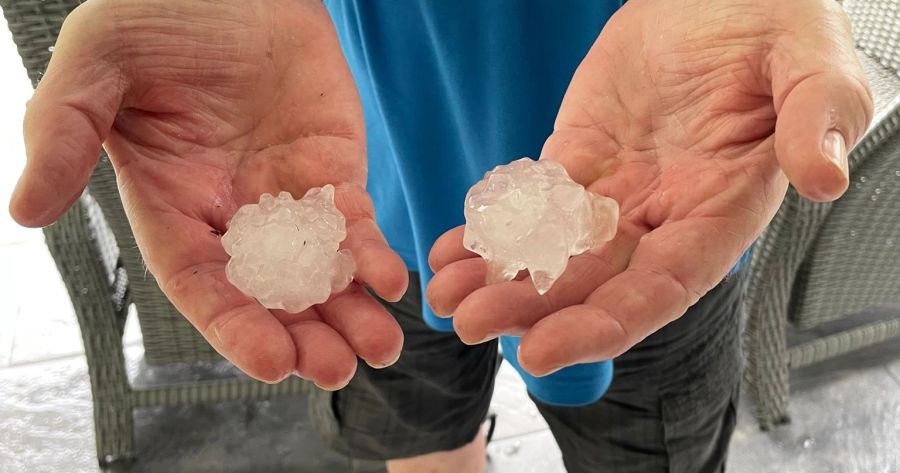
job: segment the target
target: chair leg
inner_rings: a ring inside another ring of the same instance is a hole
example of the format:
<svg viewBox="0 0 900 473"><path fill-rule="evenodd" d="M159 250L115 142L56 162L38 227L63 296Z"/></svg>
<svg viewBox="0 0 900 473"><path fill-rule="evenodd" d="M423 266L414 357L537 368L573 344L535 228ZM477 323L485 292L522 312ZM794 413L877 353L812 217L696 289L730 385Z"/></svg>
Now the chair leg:
<svg viewBox="0 0 900 473"><path fill-rule="evenodd" d="M133 461L135 457L133 434L133 418L130 403L121 402L121 400L99 399L95 393L94 410L96 448L98 460L101 467L105 467L115 463L128 462Z"/></svg>
<svg viewBox="0 0 900 473"><path fill-rule="evenodd" d="M761 365L768 367L762 369L762 375L758 378L755 390L756 400L756 417L761 430L769 430L773 427L790 422L789 409L789 389L787 353L783 350L762 350L760 360Z"/></svg>
<svg viewBox="0 0 900 473"><path fill-rule="evenodd" d="M122 315L117 311L109 294L109 277L95 248L85 214L85 202L79 201L55 224L44 228L46 242L69 293L81 330L92 390L98 461L103 465L117 460L134 458L132 407L133 403L131 390L126 373L120 319Z"/></svg>
<svg viewBox="0 0 900 473"><path fill-rule="evenodd" d="M761 430L768 430L775 426L789 422L789 355L786 345L785 331L786 327L786 319L776 299L756 300L749 305L745 338L745 345L748 355L745 376L748 394L754 399L756 407L756 417Z"/></svg>

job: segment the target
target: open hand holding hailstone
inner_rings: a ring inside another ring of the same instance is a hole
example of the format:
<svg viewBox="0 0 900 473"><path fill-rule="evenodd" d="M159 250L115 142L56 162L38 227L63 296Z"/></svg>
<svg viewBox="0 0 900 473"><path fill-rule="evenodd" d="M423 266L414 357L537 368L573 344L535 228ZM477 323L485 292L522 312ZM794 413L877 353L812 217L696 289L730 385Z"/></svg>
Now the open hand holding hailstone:
<svg viewBox="0 0 900 473"><path fill-rule="evenodd" d="M299 312L317 304L324 303L332 294L345 289L353 278L355 264L349 250L339 250L339 245L346 237L345 218L334 204L334 186L328 185L321 188L311 188L301 200L294 200L290 193L282 192L276 197L263 193L258 204L243 205L234 215L222 240L222 245L231 258L226 266L226 275L229 281L247 295L256 298L265 308Z"/></svg>
<svg viewBox="0 0 900 473"><path fill-rule="evenodd" d="M562 165L555 161L524 158L496 167L468 191L465 201L465 217L464 246L483 257L487 264L487 284L512 280L520 270L527 269L539 294L545 294L564 271L571 256L578 255L615 237L618 218L618 204L613 199L593 194L571 179Z"/></svg>

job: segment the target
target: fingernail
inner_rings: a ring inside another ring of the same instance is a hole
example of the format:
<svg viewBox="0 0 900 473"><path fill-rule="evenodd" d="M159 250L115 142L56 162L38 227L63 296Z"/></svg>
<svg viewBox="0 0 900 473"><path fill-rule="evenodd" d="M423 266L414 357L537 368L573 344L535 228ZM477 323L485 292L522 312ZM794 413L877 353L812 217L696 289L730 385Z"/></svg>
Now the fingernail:
<svg viewBox="0 0 900 473"><path fill-rule="evenodd" d="M552 365L546 368L542 371L533 372L528 368L526 366L521 357L521 345L518 345L516 351L516 358L523 369L531 375L537 378L548 376L564 368L566 366L560 365L561 366Z"/></svg>
<svg viewBox="0 0 900 473"><path fill-rule="evenodd" d="M292 373L293 372L289 371L288 372L282 375L276 379L268 381L264 381L265 383L270 384L277 384L282 382L289 378L292 374Z"/></svg>
<svg viewBox="0 0 900 473"><path fill-rule="evenodd" d="M829 130L825 135L823 140L822 149L823 153L840 169L845 176L849 175L847 151L845 141L841 133L836 130Z"/></svg>
<svg viewBox="0 0 900 473"><path fill-rule="evenodd" d="M444 313L445 311L440 312L440 313L434 310L433 306L432 305L432 313L438 318L443 319L447 319L452 317L454 315L451 313Z"/></svg>
<svg viewBox="0 0 900 473"><path fill-rule="evenodd" d="M319 384L319 383L314 381L313 384L318 388L325 391L334 391L337 389L332 389Z"/></svg>
<svg viewBox="0 0 900 473"><path fill-rule="evenodd" d="M402 350L390 361L385 363L371 362L364 360L368 365L374 369L382 369L391 366L397 362L402 354Z"/></svg>
<svg viewBox="0 0 900 473"><path fill-rule="evenodd" d="M340 390L344 388L349 384L349 379L348 381L338 385L332 386L325 386L313 380L313 384L317 387L323 390L327 391L332 392Z"/></svg>
<svg viewBox="0 0 900 473"><path fill-rule="evenodd" d="M477 345L490 341L499 337L501 335L498 333L489 333L479 340L472 342L470 342L463 340L464 343L468 345Z"/></svg>

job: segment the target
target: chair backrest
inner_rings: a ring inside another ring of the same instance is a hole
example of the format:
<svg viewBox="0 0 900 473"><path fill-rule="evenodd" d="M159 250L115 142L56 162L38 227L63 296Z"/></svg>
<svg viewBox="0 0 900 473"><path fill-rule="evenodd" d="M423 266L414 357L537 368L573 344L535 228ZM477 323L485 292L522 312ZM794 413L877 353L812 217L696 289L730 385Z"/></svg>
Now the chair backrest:
<svg viewBox="0 0 900 473"><path fill-rule="evenodd" d="M895 0L845 0L844 7L851 19L857 45L867 56L864 60L876 105L876 115L865 137L851 154L851 184L846 195L828 207L827 214L816 229L816 235L797 273L790 300L789 317L794 324L806 328L872 307L900 301L900 73L900 3Z"/></svg>
<svg viewBox="0 0 900 473"><path fill-rule="evenodd" d="M887 69L897 72L900 68L900 13L900 3L895 0L844 0L843 6L851 20L857 47L863 50L868 55L876 59Z"/></svg>
<svg viewBox="0 0 900 473"><path fill-rule="evenodd" d="M134 305L142 332L146 361L151 364L216 360L221 359L214 350L173 306L161 291L153 275L147 271L122 205L118 191L115 174L108 158L104 153L90 180L88 191L101 208L107 224L107 231L113 235L117 244L121 265L128 276L130 300Z"/></svg>
<svg viewBox="0 0 900 473"><path fill-rule="evenodd" d="M109 287L98 288L89 293L109 294L110 303L117 305L134 303L142 331L146 361L151 364L200 361L220 359L215 352L186 320L178 313L161 292L153 277L146 270L120 201L114 172L108 158L103 155L91 178L88 188L78 205L77 213L82 216L91 238L83 244L92 246L91 253L97 255L100 272L108 276ZM32 83L36 86L40 80L52 54L52 50L65 17L82 2L78 0L0 0L0 5ZM55 239L71 238L71 232L45 232L48 245L54 248L61 246ZM71 264L69 260L55 257L57 266ZM116 307L121 312L128 308Z"/></svg>

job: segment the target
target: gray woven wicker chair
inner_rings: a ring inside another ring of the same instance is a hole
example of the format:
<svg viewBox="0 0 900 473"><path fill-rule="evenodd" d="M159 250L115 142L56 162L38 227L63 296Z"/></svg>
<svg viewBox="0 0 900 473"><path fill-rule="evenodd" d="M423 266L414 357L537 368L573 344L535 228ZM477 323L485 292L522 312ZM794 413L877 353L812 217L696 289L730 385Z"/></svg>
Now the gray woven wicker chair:
<svg viewBox="0 0 900 473"><path fill-rule="evenodd" d="M139 407L176 405L204 402L263 399L278 395L295 394L309 389L306 383L295 377L274 386L260 383L225 369L212 370L231 374L200 382L186 382L138 389L132 386L126 373L122 339L125 322L130 306L134 306L141 327L146 364L153 366L177 364L225 363L163 296L153 278L146 271L120 202L114 173L108 159L103 156L90 181L88 189L70 211L55 224L44 229L46 242L68 290L81 329L92 388L97 452L100 465L134 457L132 410ZM75 0L0 0L0 4L32 83L37 85L45 69L62 23L68 13L82 2Z"/></svg>
<svg viewBox="0 0 900 473"><path fill-rule="evenodd" d="M858 324L853 328L790 347L786 343L787 323L800 330L812 329L871 308L900 301L900 74L900 4L895 0L845 0L843 4L851 19L858 48L873 89L876 106L875 118L865 137L850 155L851 184L848 193L836 202L823 204L807 201L792 188L775 218L758 242L752 262L752 276L747 301L747 328L745 334L748 362L745 374L750 395L756 400L756 416L763 430L788 421L788 371L900 336L900 316Z"/></svg>

